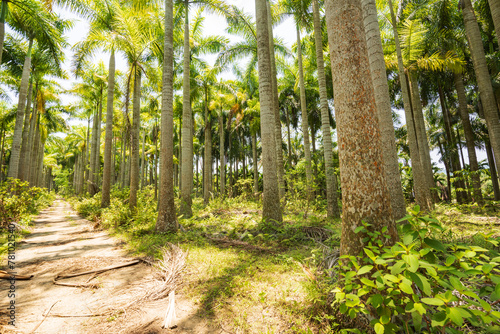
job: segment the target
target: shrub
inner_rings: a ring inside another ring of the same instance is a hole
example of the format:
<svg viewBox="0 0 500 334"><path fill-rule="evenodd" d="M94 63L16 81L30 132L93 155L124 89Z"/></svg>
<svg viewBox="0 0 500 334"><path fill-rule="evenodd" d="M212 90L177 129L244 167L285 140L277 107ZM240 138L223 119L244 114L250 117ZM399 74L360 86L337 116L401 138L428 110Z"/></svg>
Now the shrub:
<svg viewBox="0 0 500 334"><path fill-rule="evenodd" d="M494 307L500 303L500 258L496 252L482 247L443 243L430 237L443 230L439 222L432 218L422 215L417 206L404 220L410 222L402 228L402 240L391 247L384 246L386 229L372 232L370 224L365 223L355 231L362 234L367 245L359 257L343 256L339 269L340 285L334 289L335 297L334 304L340 312L354 319L361 315L365 316L376 333L418 333L424 330L430 333L463 333L467 327L474 327L473 333L482 330L498 330L500 314ZM498 242L486 236L486 241L495 246ZM358 328L350 331L359 332Z"/></svg>

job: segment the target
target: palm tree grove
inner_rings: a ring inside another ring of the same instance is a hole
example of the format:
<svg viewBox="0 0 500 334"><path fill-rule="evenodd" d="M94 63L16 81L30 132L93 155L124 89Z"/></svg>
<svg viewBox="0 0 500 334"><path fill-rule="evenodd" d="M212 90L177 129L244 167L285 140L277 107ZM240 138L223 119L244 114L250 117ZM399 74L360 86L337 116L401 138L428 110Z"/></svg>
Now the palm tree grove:
<svg viewBox="0 0 500 334"><path fill-rule="evenodd" d="M500 333L500 0L0 0L0 333L350 333L389 334Z"/></svg>

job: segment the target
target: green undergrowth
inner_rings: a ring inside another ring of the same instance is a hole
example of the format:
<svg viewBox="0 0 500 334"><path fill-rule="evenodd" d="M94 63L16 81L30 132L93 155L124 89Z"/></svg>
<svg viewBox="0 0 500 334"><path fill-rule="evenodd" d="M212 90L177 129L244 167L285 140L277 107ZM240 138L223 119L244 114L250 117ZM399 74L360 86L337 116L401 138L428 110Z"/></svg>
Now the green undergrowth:
<svg viewBox="0 0 500 334"><path fill-rule="evenodd" d="M156 208L153 189L147 188L138 193L138 208L133 214L128 207L128 192L113 188L111 206L103 210L99 208L100 200L99 194L92 198L70 199L73 206L78 212L99 224L124 241L131 252L138 255L160 256L159 248L167 243L175 243L189 253L182 293L198 306L198 316L208 320L212 326L234 332L257 333L330 333L328 292L330 279L323 273L318 242L333 248L338 247L340 221L326 222L321 212L315 212L311 207L306 218L301 212L294 212L294 203L288 203L283 225L261 221L261 203L244 197L220 199L214 198L205 206L202 199L195 198L193 202L193 217L188 219L180 217L181 230L175 234L162 234L155 232Z"/></svg>
<svg viewBox="0 0 500 334"><path fill-rule="evenodd" d="M8 250L9 242L18 241L25 235L29 233L29 226L34 216L38 214L40 210L49 206L55 198L55 194L47 191L46 189L34 187L29 187L28 182L23 182L17 179L10 179L0 184L0 259L4 258Z"/></svg>

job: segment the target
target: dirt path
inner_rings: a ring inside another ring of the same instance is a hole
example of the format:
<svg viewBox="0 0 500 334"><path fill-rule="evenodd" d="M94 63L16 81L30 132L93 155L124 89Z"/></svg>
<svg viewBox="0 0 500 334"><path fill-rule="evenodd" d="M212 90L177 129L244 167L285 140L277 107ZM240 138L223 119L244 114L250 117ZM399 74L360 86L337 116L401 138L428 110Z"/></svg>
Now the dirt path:
<svg viewBox="0 0 500 334"><path fill-rule="evenodd" d="M97 288L83 288L54 285L52 280L60 273L67 274L97 269L117 264L129 262L131 258L122 248L117 240L111 237L104 231L94 231L91 223L81 218L73 211L68 203L62 200L56 200L52 207L45 210L37 217L33 231L18 246L15 253L15 268L18 274L35 275L30 281L15 281L15 298L9 298L10 283L6 280L0 280L0 290L2 294L0 301L0 333L30 333L41 323L35 332L42 333L219 333L220 329L210 328L206 321L198 317L196 308L181 296L176 307L179 327L174 330L161 329L161 318L165 310L166 302L131 312L118 312L114 315L88 317L92 314L99 314L104 307L113 307L113 303L144 280L151 276L151 267L141 264L106 272L92 278L91 282L99 284ZM15 326L9 325L8 308L13 300L15 304ZM90 279L89 275L64 280L73 283L83 283Z"/></svg>

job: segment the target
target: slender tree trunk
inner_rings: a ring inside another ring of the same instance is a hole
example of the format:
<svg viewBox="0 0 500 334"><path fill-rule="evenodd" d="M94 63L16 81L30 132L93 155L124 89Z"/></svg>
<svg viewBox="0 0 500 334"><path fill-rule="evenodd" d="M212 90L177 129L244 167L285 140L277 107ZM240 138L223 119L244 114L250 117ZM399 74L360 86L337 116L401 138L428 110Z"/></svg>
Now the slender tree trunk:
<svg viewBox="0 0 500 334"><path fill-rule="evenodd" d="M225 145L224 131L223 114L221 109L219 117L219 140L220 162L220 189L221 197L225 197L225 149L224 145Z"/></svg>
<svg viewBox="0 0 500 334"><path fill-rule="evenodd" d="M33 86L33 80L30 81L28 92L26 108L25 112L23 129L22 134L22 142L20 156L20 161L18 175L19 179L23 181L27 181L26 174L26 163L27 157L26 155L28 151L29 140L28 135L29 135L30 119L31 112L30 109L32 100ZM34 102L37 99L33 99Z"/></svg>
<svg viewBox="0 0 500 334"><path fill-rule="evenodd" d="M100 169L101 165L100 160L101 134L102 112L103 107L102 94L103 92L101 87L101 100L99 106L98 120L97 125L96 144L95 157L94 161L95 165L94 170L95 174L94 175L95 189L96 193L99 192L100 182Z"/></svg>
<svg viewBox="0 0 500 334"><path fill-rule="evenodd" d="M28 135L28 145L26 153L26 158L24 163L26 166L25 176L25 180L29 181L31 178L31 172L30 168L31 164L32 152L34 148L34 142L36 127L38 116L37 106L38 86L38 82L35 86L35 92L33 102L33 106Z"/></svg>
<svg viewBox="0 0 500 334"><path fill-rule="evenodd" d="M478 23L470 0L460 0L460 5L462 9L464 19L466 34L468 40L472 58L484 114L488 129L492 149L494 153L496 165L496 169L500 171L500 124L498 115L498 111L491 82L491 78L488 69L482 41Z"/></svg>
<svg viewBox="0 0 500 334"><path fill-rule="evenodd" d="M340 254L358 256L364 245L360 236L353 232L363 221L370 222L374 231L380 231L383 227L387 227L390 238L386 240L389 245L398 239L396 226L392 217L391 203L383 163L381 136L378 123L377 112L366 46L361 4L361 0L326 0L326 18L331 56L338 135L340 171L343 196L343 209Z"/></svg>
<svg viewBox="0 0 500 334"><path fill-rule="evenodd" d="M415 197L417 203L423 211L430 211L433 206L430 190L427 184L423 166L419 152L420 148L417 142L417 134L413 118L410 96L404 68L402 55L397 28L396 21L391 0L389 0L389 7L391 14L391 18L395 42L398 61L399 78L401 87L408 135L408 140L410 151L411 162L414 179Z"/></svg>
<svg viewBox="0 0 500 334"><path fill-rule="evenodd" d="M137 66L135 66L134 94L133 99L133 117L132 132L131 155L130 187L129 206L131 210L136 210L137 202L137 193L139 186L139 142L140 120L140 110L141 88L141 69Z"/></svg>
<svg viewBox="0 0 500 334"><path fill-rule="evenodd" d="M488 162L490 170L491 177L493 189L494 191L494 200L496 201L500 200L500 189L498 181L498 176L492 149L491 145L488 140L487 142L486 140L486 150Z"/></svg>
<svg viewBox="0 0 500 334"><path fill-rule="evenodd" d="M287 130L287 134L288 152L288 168L292 169L292 151L291 138L290 121L289 114L290 110L288 109L291 109L287 107L286 110L286 114Z"/></svg>
<svg viewBox="0 0 500 334"><path fill-rule="evenodd" d="M298 60L299 74L300 96L300 101L302 121L302 127L304 143L304 150L306 165L306 180L307 194L308 200L312 200L313 184L311 161L310 143L309 132L308 117L306 101L305 84L303 71L302 56L301 40L300 33L300 29L297 22L296 24L297 36L297 46Z"/></svg>
<svg viewBox="0 0 500 334"><path fill-rule="evenodd" d="M173 0L165 0L165 31L162 88L161 130L160 161L160 177L159 202L158 215L156 223L156 231L163 232L176 232L178 228L174 199L173 167L174 143L173 92L173 85L174 77L173 66L174 53L173 30Z"/></svg>
<svg viewBox="0 0 500 334"><path fill-rule="evenodd" d="M24 113L26 106L29 83L31 64L31 55L33 44L33 38L30 37L28 49L24 63L20 86L17 110L14 132L12 143L9 166L8 177L18 178L19 165L20 161L21 146L23 127Z"/></svg>
<svg viewBox="0 0 500 334"><path fill-rule="evenodd" d="M93 119L92 136L91 142L90 163L90 173L88 181L89 182L88 187L90 196L93 196L97 192L95 176L96 172L95 168L96 166L96 152L97 148L98 124L99 113L97 108Z"/></svg>
<svg viewBox="0 0 500 334"><path fill-rule="evenodd" d="M30 185L32 186L36 186L37 175L38 175L37 171L38 161L39 152L40 144L39 146L40 138L40 114L37 115L35 134L33 140L33 148L31 153L30 164Z"/></svg>
<svg viewBox="0 0 500 334"><path fill-rule="evenodd" d="M277 161L277 173L280 199L283 199L285 195L284 166L282 143L282 127L280 119L279 101L277 81L276 61L275 59L273 29L272 14L271 12L270 1L267 1L267 12L268 24L271 71L271 78L273 98L273 109L275 121L275 130Z"/></svg>
<svg viewBox="0 0 500 334"><path fill-rule="evenodd" d="M0 65L2 62L2 58L4 41L5 37L5 23L6 17L8 10L8 0L2 0L1 4L0 15Z"/></svg>
<svg viewBox="0 0 500 334"><path fill-rule="evenodd" d="M254 188L254 194L256 194L259 192L258 173L258 165L257 148L257 144L256 133L252 133L252 152L253 156L252 160L253 166Z"/></svg>
<svg viewBox="0 0 500 334"><path fill-rule="evenodd" d="M462 75L455 73L454 78L455 85L459 102L459 112L463 127L467 147L473 187L474 201L478 203L481 207L484 203L482 193L478 162L474 142L474 134L470 122L464 85Z"/></svg>
<svg viewBox="0 0 500 334"><path fill-rule="evenodd" d="M450 169L450 165L448 160L445 156L443 145L441 142L440 138L438 138L438 144L443 163L445 165L445 169L447 181L446 199L445 199L447 202L451 201L451 182Z"/></svg>
<svg viewBox="0 0 500 334"><path fill-rule="evenodd" d="M396 139L392 117L392 111L383 50L375 0L362 0L363 12L368 54L372 79L373 83L379 123L383 148L383 158L387 184L391 195L391 203L394 219L398 220L406 216L406 205L401 182L397 152L395 143Z"/></svg>
<svg viewBox="0 0 500 334"><path fill-rule="evenodd" d="M488 0L488 1L490 8L491 14L495 29L495 33L500 47L500 2L497 0Z"/></svg>
<svg viewBox="0 0 500 334"><path fill-rule="evenodd" d="M282 222L282 217L280 203L276 156L275 116L273 112L273 100L272 79L270 76L272 73L270 56L269 35L267 19L267 9L266 0L255 0L255 6L257 25L257 44L260 100L261 111L260 115L262 146L262 154L264 185L263 202L263 212L262 216L263 220Z"/></svg>
<svg viewBox="0 0 500 334"><path fill-rule="evenodd" d="M114 164L112 167L112 157L113 125L113 112L114 96L115 74L115 51L112 49L109 62L108 87L107 98L106 121L105 135L104 158L102 190L101 208L107 208L110 204L111 179L114 174Z"/></svg>
<svg viewBox="0 0 500 334"><path fill-rule="evenodd" d="M183 119L182 134L183 140L182 146L183 151L182 158L182 176L181 198L180 213L186 218L190 218L192 215L192 198L191 198L193 183L193 146L192 123L192 116L190 90L190 51L189 18L189 4L188 0L185 0L185 23L184 28L183 83Z"/></svg>
<svg viewBox="0 0 500 334"><path fill-rule="evenodd" d="M1 139L2 137L1 141L0 160L0 182L1 184L4 180L3 164L4 162L4 148L5 144L6 130L3 128L2 127L1 134L2 132Z"/></svg>
<svg viewBox="0 0 500 334"><path fill-rule="evenodd" d="M122 189L125 185L125 173L126 161L125 163L126 157L126 133L124 132L122 133L121 152L120 171L120 185Z"/></svg>
<svg viewBox="0 0 500 334"><path fill-rule="evenodd" d="M142 143L142 154L141 161L140 180L140 185L141 189L144 188L145 184L145 169L146 165L145 156L145 147L146 131L145 128L143 132Z"/></svg>
<svg viewBox="0 0 500 334"><path fill-rule="evenodd" d="M90 156L90 145L91 147L90 139L91 141L90 134L90 121L91 119L89 115L87 126L86 142L85 151L84 169L83 190L84 193L88 192L89 188L88 179L89 181L89 176Z"/></svg>
<svg viewBox="0 0 500 334"><path fill-rule="evenodd" d="M179 155L179 167L178 180L179 194L179 198L181 198L182 180L182 153L183 155L182 148L182 116L180 116L179 119L179 143L178 147Z"/></svg>
<svg viewBox="0 0 500 334"><path fill-rule="evenodd" d="M211 118L208 107L208 89L206 86L205 91L205 144L204 157L203 161L204 165L203 169L204 173L203 181L204 185L204 201L205 205L209 203L211 192L212 194L212 139Z"/></svg>

